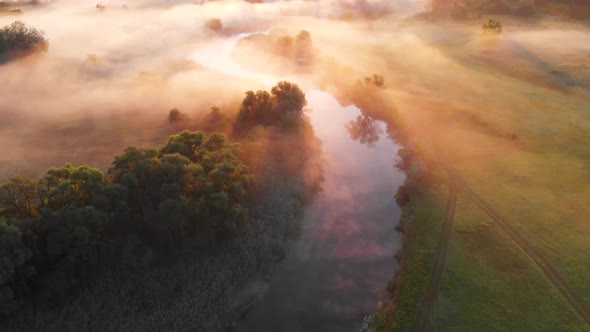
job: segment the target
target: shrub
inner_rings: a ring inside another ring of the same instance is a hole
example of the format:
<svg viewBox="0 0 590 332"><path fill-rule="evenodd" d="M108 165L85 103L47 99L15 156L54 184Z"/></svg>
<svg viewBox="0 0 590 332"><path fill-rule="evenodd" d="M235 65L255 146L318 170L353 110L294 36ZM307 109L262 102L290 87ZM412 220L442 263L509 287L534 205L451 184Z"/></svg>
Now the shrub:
<svg viewBox="0 0 590 332"><path fill-rule="evenodd" d="M223 26L223 25L220 19L216 18L212 18L212 19L207 20L204 25L209 30L217 32L222 30Z"/></svg>
<svg viewBox="0 0 590 332"><path fill-rule="evenodd" d="M15 21L10 25L0 29L0 57L5 56L12 58L26 56L38 52L45 52L48 48L48 43L44 36L43 32L33 27L27 26L22 21Z"/></svg>
<svg viewBox="0 0 590 332"><path fill-rule="evenodd" d="M482 28L484 32L487 32L502 33L502 25L500 21L497 21L490 19L487 23L483 24Z"/></svg>

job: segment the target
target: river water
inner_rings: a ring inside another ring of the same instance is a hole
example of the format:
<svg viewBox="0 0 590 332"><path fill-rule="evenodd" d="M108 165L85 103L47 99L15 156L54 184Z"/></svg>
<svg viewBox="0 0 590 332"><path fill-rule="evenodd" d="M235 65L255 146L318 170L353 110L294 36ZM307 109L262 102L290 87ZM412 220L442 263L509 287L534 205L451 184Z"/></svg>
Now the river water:
<svg viewBox="0 0 590 332"><path fill-rule="evenodd" d="M383 123L375 122L372 127L374 134L370 144L352 139L347 126L361 114L357 107L342 107L332 95L315 89L305 91L309 109L313 110L309 115L316 134L321 140L325 161L323 190L305 210L301 236L295 246L278 268L261 298L237 325L237 331L243 332L284 331L360 331L364 317L375 312L379 301L388 299L387 284L398 267L393 255L401 246L401 235L394 230L400 216L400 210L395 201L395 193L404 180L404 175L395 169L394 162L399 146L386 136ZM287 78L274 78L264 74L254 73L239 67L229 56L229 51L238 38L232 38L220 44L218 49L203 49L195 51L191 58L201 65L215 71L258 80L265 85Z"/></svg>

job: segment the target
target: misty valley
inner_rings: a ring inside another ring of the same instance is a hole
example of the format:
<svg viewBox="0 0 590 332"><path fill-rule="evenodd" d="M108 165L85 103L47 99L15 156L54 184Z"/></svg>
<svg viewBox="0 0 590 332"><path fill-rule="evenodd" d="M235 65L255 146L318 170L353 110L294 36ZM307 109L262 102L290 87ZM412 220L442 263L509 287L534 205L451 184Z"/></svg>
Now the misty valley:
<svg viewBox="0 0 590 332"><path fill-rule="evenodd" d="M128 1L0 0L0 321L1 331L362 331L590 331L590 204L590 4L577 0L219 0L215 1L149 0Z"/></svg>

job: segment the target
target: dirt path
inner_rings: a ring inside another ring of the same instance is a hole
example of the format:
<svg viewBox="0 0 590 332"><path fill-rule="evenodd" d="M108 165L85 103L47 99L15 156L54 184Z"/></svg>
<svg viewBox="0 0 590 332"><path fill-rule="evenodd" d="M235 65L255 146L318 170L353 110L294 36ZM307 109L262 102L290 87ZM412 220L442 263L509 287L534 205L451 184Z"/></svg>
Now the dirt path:
<svg viewBox="0 0 590 332"><path fill-rule="evenodd" d="M454 219L458 191L462 191L483 211L507 233L510 237L539 268L563 296L581 318L590 326L590 311L584 302L571 291L565 281L554 267L527 242L525 238L521 235L485 202L480 196L473 192L466 183L452 168L448 166L449 182L449 196L446 209L445 221L443 225L439 242L435 254L435 260L429 283L423 297L414 328L415 332L432 331L432 316L445 264L449 240Z"/></svg>
<svg viewBox="0 0 590 332"><path fill-rule="evenodd" d="M457 181L454 175L449 172L449 195L446 208L445 220L442 227L440 239L435 254L435 260L428 285L425 293L422 299L420 310L414 327L414 331L432 331L432 315L437 299L438 292L444 269L452 227L454 220L455 211L457 199Z"/></svg>
<svg viewBox="0 0 590 332"><path fill-rule="evenodd" d="M567 301L584 321L590 326L590 311L584 302L571 291L567 285L566 281L561 276L555 268L527 242L525 238L521 235L500 216L480 197L476 194L467 186L462 179L459 183L461 188L474 202L481 209L495 222L502 227L515 243L529 256L559 291Z"/></svg>

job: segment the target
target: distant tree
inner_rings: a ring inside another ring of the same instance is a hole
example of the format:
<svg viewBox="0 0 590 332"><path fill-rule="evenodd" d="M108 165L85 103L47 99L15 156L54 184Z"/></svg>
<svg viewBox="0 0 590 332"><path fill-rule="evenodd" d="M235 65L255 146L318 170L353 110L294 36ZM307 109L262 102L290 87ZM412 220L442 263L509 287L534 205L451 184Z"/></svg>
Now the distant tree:
<svg viewBox="0 0 590 332"><path fill-rule="evenodd" d="M482 29L485 32L489 32L498 33L496 34L502 33L502 23L501 25L500 21L497 21L490 19L487 23L483 24Z"/></svg>
<svg viewBox="0 0 590 332"><path fill-rule="evenodd" d="M216 131L220 132L224 132L228 130L230 126L230 119L222 111L219 107L213 106L208 113L204 119L202 127L204 131L208 132L212 132Z"/></svg>
<svg viewBox="0 0 590 332"><path fill-rule="evenodd" d="M373 74L373 84L378 87L384 87L385 83L384 82L384 77L380 75L376 74Z"/></svg>
<svg viewBox="0 0 590 332"><path fill-rule="evenodd" d="M216 18L212 18L208 20L207 20L204 25L206 28L212 31L218 32L222 30L223 29L223 25L220 19Z"/></svg>
<svg viewBox="0 0 590 332"><path fill-rule="evenodd" d="M288 59L292 59L295 55L295 41L293 37L289 36L281 36L276 40L275 45L275 53L278 55Z"/></svg>
<svg viewBox="0 0 590 332"><path fill-rule="evenodd" d="M384 78L382 75L374 74L372 76L368 76L364 78L364 83L366 86L373 85L377 87L381 88L385 86Z"/></svg>
<svg viewBox="0 0 590 332"><path fill-rule="evenodd" d="M15 21L10 25L0 29L0 56L6 56L10 58L22 57L34 53L47 51L48 47L48 43L44 36L43 32L32 27L26 26L22 21Z"/></svg>
<svg viewBox="0 0 590 332"><path fill-rule="evenodd" d="M301 30L295 38L295 55L298 60L304 60L308 61L312 57L313 51L313 45L310 32L305 30Z"/></svg>
<svg viewBox="0 0 590 332"><path fill-rule="evenodd" d="M189 118L190 117L186 114L175 108L169 111L168 119L169 123L174 123L188 120Z"/></svg>

